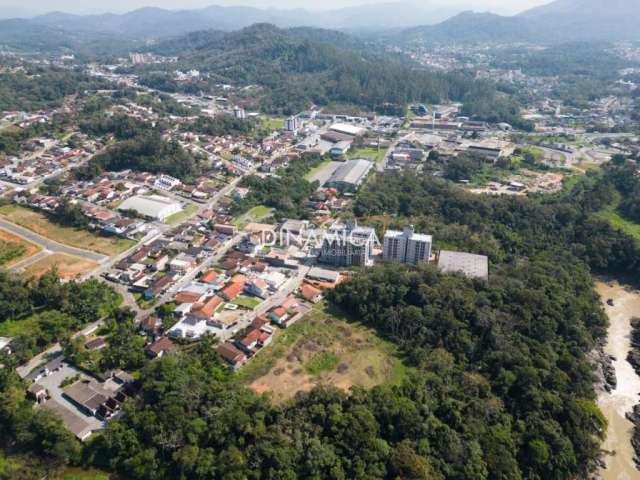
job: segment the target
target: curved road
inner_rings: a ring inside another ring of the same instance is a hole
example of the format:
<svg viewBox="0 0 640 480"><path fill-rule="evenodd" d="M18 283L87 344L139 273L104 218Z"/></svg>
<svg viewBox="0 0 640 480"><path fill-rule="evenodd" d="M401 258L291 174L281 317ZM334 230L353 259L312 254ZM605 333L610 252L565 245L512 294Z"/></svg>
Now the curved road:
<svg viewBox="0 0 640 480"><path fill-rule="evenodd" d="M78 257L100 263L106 261L109 257L98 253L73 247L67 246L46 238L28 229L2 219L0 219L0 228L4 229L14 234L18 235L50 252L56 253L60 253Z"/></svg>

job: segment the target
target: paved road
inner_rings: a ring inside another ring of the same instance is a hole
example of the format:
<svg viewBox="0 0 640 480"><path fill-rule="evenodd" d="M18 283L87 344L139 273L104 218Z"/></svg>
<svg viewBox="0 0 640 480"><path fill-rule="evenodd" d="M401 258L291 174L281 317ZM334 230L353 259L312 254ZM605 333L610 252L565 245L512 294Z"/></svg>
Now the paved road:
<svg viewBox="0 0 640 480"><path fill-rule="evenodd" d="M14 271L18 271L25 268L34 263L50 255L52 253L47 250L41 250L41 251L15 264L8 269Z"/></svg>
<svg viewBox="0 0 640 480"><path fill-rule="evenodd" d="M101 263L107 260L107 256L94 252L64 245L44 237L26 228L25 228L0 218L0 227L29 241L38 245L44 249L54 253L61 253L78 257Z"/></svg>

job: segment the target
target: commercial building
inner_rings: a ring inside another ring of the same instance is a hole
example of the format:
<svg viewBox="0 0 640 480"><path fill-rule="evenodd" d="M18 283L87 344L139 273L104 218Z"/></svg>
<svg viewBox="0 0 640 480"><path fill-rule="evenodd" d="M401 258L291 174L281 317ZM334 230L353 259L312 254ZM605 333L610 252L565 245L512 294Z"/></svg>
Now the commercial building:
<svg viewBox="0 0 640 480"><path fill-rule="evenodd" d="M349 124L341 123L337 123L330 126L329 130L340 134L353 136L354 137L358 137L366 135L366 129L361 127L354 126Z"/></svg>
<svg viewBox="0 0 640 480"><path fill-rule="evenodd" d="M335 170L329 180L325 183L325 187L334 188L342 192L355 192L362 184L373 167L374 166L373 162L362 159L357 159L348 161Z"/></svg>
<svg viewBox="0 0 640 480"><path fill-rule="evenodd" d="M509 156L513 154L516 148L508 142L496 140L486 140L483 141L471 143L467 145L467 150L468 152L482 157L489 161L494 162L500 158Z"/></svg>
<svg viewBox="0 0 640 480"><path fill-rule="evenodd" d="M487 280L489 275L488 268L488 257L481 255L459 252L448 251L442 250L439 255L438 262L438 268L445 273L461 273L470 278L479 278Z"/></svg>
<svg viewBox="0 0 640 480"><path fill-rule="evenodd" d="M363 266L369 266L373 264L373 249L376 238L374 229L366 227L358 227L357 222L353 220L343 224L335 223L324 236L318 261L322 263L338 267Z"/></svg>
<svg viewBox="0 0 640 480"><path fill-rule="evenodd" d="M159 220L163 220L170 216L182 211L182 205L178 202L162 196L157 195L145 196L138 195L125 200L118 208L119 211L134 211L141 216L150 219Z"/></svg>
<svg viewBox="0 0 640 480"><path fill-rule="evenodd" d="M425 263L430 260L432 248L432 235L416 234L413 226L408 226L402 231L387 230L384 237L383 258L386 261L413 264Z"/></svg>

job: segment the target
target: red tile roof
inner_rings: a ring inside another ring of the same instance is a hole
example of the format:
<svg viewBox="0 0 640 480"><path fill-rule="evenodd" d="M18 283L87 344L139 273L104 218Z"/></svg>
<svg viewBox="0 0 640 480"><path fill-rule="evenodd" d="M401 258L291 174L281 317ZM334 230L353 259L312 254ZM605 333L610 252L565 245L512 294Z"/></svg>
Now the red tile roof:
<svg viewBox="0 0 640 480"><path fill-rule="evenodd" d="M313 301L322 294L321 290L318 289L308 284L304 284L301 288L301 293L304 298L310 301Z"/></svg>
<svg viewBox="0 0 640 480"><path fill-rule="evenodd" d="M232 299L238 296L244 289L244 283L229 283L221 292L227 299Z"/></svg>
<svg viewBox="0 0 640 480"><path fill-rule="evenodd" d="M149 346L147 349L157 355L164 351L170 351L174 349L175 345L171 339L167 337L161 337L156 341Z"/></svg>
<svg viewBox="0 0 640 480"><path fill-rule="evenodd" d="M200 281L206 283L211 283L216 280L219 276L220 275L217 271L213 270L210 270L200 277Z"/></svg>
<svg viewBox="0 0 640 480"><path fill-rule="evenodd" d="M230 343L224 343L217 348L217 352L226 360L232 363L237 363L242 361L246 359L246 355Z"/></svg>
<svg viewBox="0 0 640 480"><path fill-rule="evenodd" d="M201 298L202 294L194 292L182 291L177 294L175 298L175 302L179 304L190 303L195 303Z"/></svg>
<svg viewBox="0 0 640 480"><path fill-rule="evenodd" d="M198 304L194 304L192 308L190 313L194 316L200 318L211 318L215 312L218 307L223 303L223 299L218 296L213 296L208 299L203 303Z"/></svg>

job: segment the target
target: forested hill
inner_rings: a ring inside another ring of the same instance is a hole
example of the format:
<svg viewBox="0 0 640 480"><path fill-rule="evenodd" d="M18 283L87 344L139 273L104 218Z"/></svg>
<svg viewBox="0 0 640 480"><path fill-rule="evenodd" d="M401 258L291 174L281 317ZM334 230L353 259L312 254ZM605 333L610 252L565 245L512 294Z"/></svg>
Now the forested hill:
<svg viewBox="0 0 640 480"><path fill-rule="evenodd" d="M575 41L607 41L640 40L637 26L640 21L640 0L614 0L606 2L601 0L557 0L545 6L532 9L516 16L504 16L487 13L464 12L436 25L425 26L408 29L398 35L395 40L409 42L483 42L508 43L512 42L561 43Z"/></svg>
<svg viewBox="0 0 640 480"><path fill-rule="evenodd" d="M200 32L159 44L154 49L157 53L178 55L180 68L196 68L211 75L210 83L229 83L239 85L257 84L265 90L261 105L264 110L275 113L294 113L308 107L312 103L320 105L335 103L356 105L364 109L403 115L407 104L413 102L437 103L446 100L472 102L476 105L497 103L496 112L490 112L504 121L518 124L518 108L505 105L504 98L498 99L494 87L460 75L427 71L401 57L375 50L344 34L327 30L301 28L286 30L267 24L258 24L232 33ZM141 81L154 88L167 88L172 71L167 70L164 74L141 75ZM471 109L471 115L482 114ZM198 89L207 87L199 84Z"/></svg>

